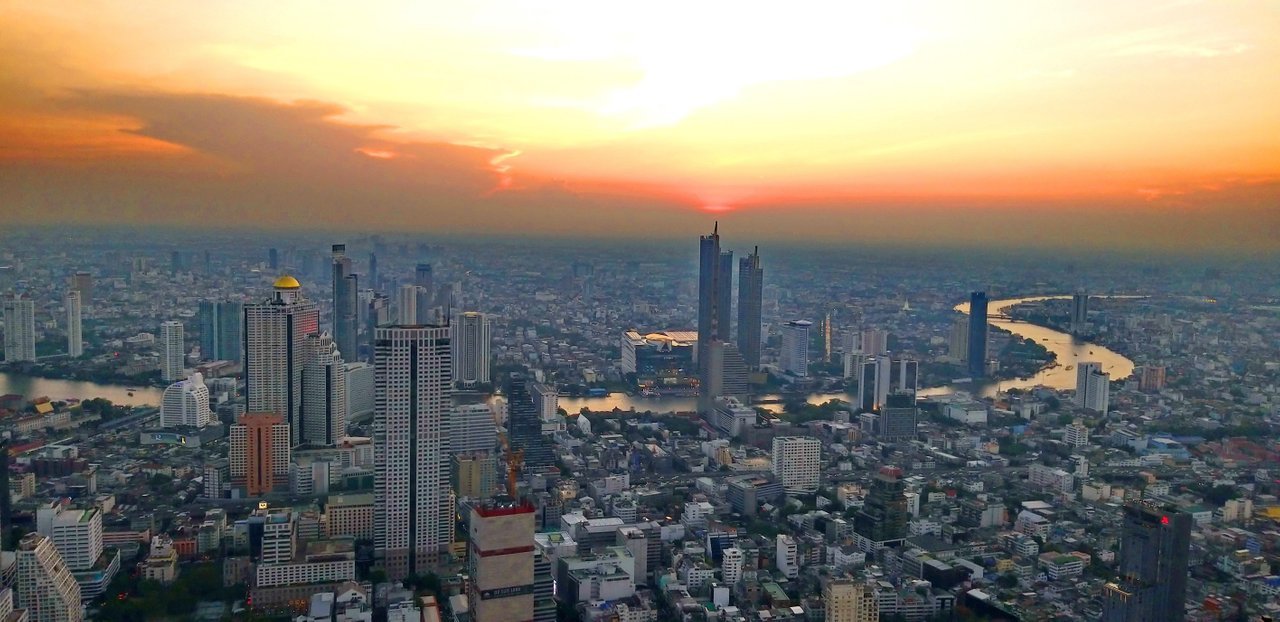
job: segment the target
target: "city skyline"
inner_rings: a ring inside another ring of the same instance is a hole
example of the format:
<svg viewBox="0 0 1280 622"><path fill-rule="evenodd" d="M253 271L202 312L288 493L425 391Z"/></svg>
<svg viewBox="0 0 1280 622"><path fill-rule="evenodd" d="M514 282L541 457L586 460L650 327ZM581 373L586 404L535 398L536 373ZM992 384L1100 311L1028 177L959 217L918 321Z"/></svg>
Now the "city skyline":
<svg viewBox="0 0 1280 622"><path fill-rule="evenodd" d="M1275 251L1273 206L1280 178L1276 79L1280 49L1267 27L1278 10L1268 3L1062 3L1033 10L1009 2L959 9L926 2L890 8L819 2L790 7L704 3L693 9L658 4L636 15L590 4L564 3L553 8L498 2L439 7L389 2L319 13L303 5L281 4L264 11L233 5L188 10L161 4L80 7L14 6L6 14L0 82L11 95L0 101L0 199L9 221L20 224L141 222L175 226L315 227L644 237L722 218L738 236L761 240L991 243L1057 247Z"/></svg>

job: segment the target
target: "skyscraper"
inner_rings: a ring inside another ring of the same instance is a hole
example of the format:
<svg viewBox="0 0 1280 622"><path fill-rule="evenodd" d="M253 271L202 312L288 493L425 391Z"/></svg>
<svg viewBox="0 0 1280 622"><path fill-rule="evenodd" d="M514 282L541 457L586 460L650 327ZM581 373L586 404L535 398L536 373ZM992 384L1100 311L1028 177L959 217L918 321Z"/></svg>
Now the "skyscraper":
<svg viewBox="0 0 1280 622"><path fill-rule="evenodd" d="M1105 585L1103 591L1103 622L1180 622L1185 619L1190 540L1192 516L1170 508L1162 508L1148 503L1134 502L1125 506L1118 561L1119 580Z"/></svg>
<svg viewBox="0 0 1280 622"><path fill-rule="evenodd" d="M782 347L779 364L783 371L802 378L808 377L809 351L810 336L809 332L812 322L805 320L795 320L785 323L782 327Z"/></svg>
<svg viewBox="0 0 1280 622"><path fill-rule="evenodd" d="M70 281L70 289L76 292L80 295L81 303L86 306L92 306L94 297L94 280L92 274L87 271L77 271L72 277Z"/></svg>
<svg viewBox="0 0 1280 622"><path fill-rule="evenodd" d="M432 264L426 263L420 263L415 266L414 284L417 288L416 293L416 302L415 306L417 319L414 321L418 324L427 324L436 320L433 316L434 311L433 296L435 289Z"/></svg>
<svg viewBox="0 0 1280 622"><path fill-rule="evenodd" d="M535 567L534 552L535 508L530 503L505 497L501 497L472 508L470 520L470 551L468 569L472 581L467 594L474 622L500 622L533 620L535 593Z"/></svg>
<svg viewBox="0 0 1280 622"><path fill-rule="evenodd" d="M417 307L420 287L410 284L405 284L400 286L397 292L396 305L396 323L405 326L410 326L419 325Z"/></svg>
<svg viewBox="0 0 1280 622"><path fill-rule="evenodd" d="M193 373L186 379L175 383L166 388L163 394L160 412L160 428L185 427L203 428L214 419L210 408L209 391L201 373Z"/></svg>
<svg viewBox="0 0 1280 622"><path fill-rule="evenodd" d="M366 315L366 336L365 351L363 355L363 360L372 361L377 327L392 324L391 300L388 296L379 293L374 295L368 304L368 309Z"/></svg>
<svg viewBox="0 0 1280 622"><path fill-rule="evenodd" d="M948 354L949 359L954 363L963 365L967 364L968 358L968 349L969 323L968 318L961 316L956 316L952 323L949 341Z"/></svg>
<svg viewBox="0 0 1280 622"><path fill-rule="evenodd" d="M4 353L6 362L27 361L36 361L35 340L34 301L24 294L20 295L14 294L5 299L3 303L3 312L5 323Z"/></svg>
<svg viewBox="0 0 1280 622"><path fill-rule="evenodd" d="M528 389L528 382L522 375L513 374L509 379L505 388L508 412L507 422L508 436L511 449L523 451L523 460L525 468L537 470L556 464L552 448L542 433L542 424L540 414Z"/></svg>
<svg viewBox="0 0 1280 622"><path fill-rule="evenodd" d="M375 477L375 548L389 577L398 579L412 573L422 574L438 565L453 543L453 505L449 486L446 417L451 407L451 346L448 326L394 326L377 328L375 343L375 413L374 417Z"/></svg>
<svg viewBox="0 0 1280 622"><path fill-rule="evenodd" d="M763 272L757 246L750 255L739 260L738 317L737 348L746 366L753 370L759 368L760 362L763 279Z"/></svg>
<svg viewBox="0 0 1280 622"><path fill-rule="evenodd" d="M711 339L729 339L731 324L729 316L731 304L732 253L721 253L717 225L712 234L700 238L698 342L698 355L701 360Z"/></svg>
<svg viewBox="0 0 1280 622"><path fill-rule="evenodd" d="M67 353L69 357L76 358L83 354L81 293L73 290L68 292L65 297L65 306L67 317Z"/></svg>
<svg viewBox="0 0 1280 622"><path fill-rule="evenodd" d="M332 249L333 306L332 323L334 328L333 339L341 353L354 361L358 358L358 336L359 324L358 291L358 276L352 273L352 261L346 254L345 244L333 244Z"/></svg>
<svg viewBox="0 0 1280 622"><path fill-rule="evenodd" d="M291 427L278 412L247 412L229 427L229 452L230 474L233 485L243 489L248 497L257 497L288 485L289 477L289 468L291 461Z"/></svg>
<svg viewBox="0 0 1280 622"><path fill-rule="evenodd" d="M907 537L908 509L901 469L894 467L882 467L873 479L863 507L855 516L854 525L854 533L860 537L864 546L868 543L881 544L894 541L899 541Z"/></svg>
<svg viewBox="0 0 1280 622"><path fill-rule="evenodd" d="M1072 333L1077 335L1082 334L1086 331L1088 323L1088 305L1089 297L1087 293L1082 292L1078 292L1072 295L1072 303L1070 321L1070 329Z"/></svg>
<svg viewBox="0 0 1280 622"><path fill-rule="evenodd" d="M80 622L83 618L80 600L80 586L50 538L38 533L28 533L19 543L16 562L16 585L17 605L26 610L30 622Z"/></svg>
<svg viewBox="0 0 1280 622"><path fill-rule="evenodd" d="M211 301L204 301L199 304L199 317L201 337L201 359L206 360L220 360L241 363L243 354L243 322L244 306L241 302L225 301L221 302Z"/></svg>
<svg viewBox="0 0 1280 622"><path fill-rule="evenodd" d="M315 305L302 296L300 282L288 275L275 280L273 296L265 302L245 305L244 318L246 410L250 412L273 412L281 415L291 428L291 444L301 443L301 401L304 343L307 336L319 332L319 312Z"/></svg>
<svg viewBox="0 0 1280 622"><path fill-rule="evenodd" d="M1080 362L1077 367L1076 393L1074 397L1075 404L1081 408L1090 410L1105 415L1109 407L1110 378L1108 374L1102 371L1101 363L1095 362Z"/></svg>
<svg viewBox="0 0 1280 622"><path fill-rule="evenodd" d="M163 323L160 328L161 362L161 376L163 380L172 382L185 378L185 354L184 331L181 322L171 320Z"/></svg>
<svg viewBox="0 0 1280 622"><path fill-rule="evenodd" d="M971 294L970 303L969 326L967 344L968 348L967 363L970 376L975 379L984 377L986 373L988 330L987 318L988 308L988 300L985 292L978 291Z"/></svg>
<svg viewBox="0 0 1280 622"><path fill-rule="evenodd" d="M749 388L748 370L737 347L731 343L716 339L709 342L704 383L699 387L699 410L707 414L715 409L715 400L724 397L733 397L745 402L748 398Z"/></svg>
<svg viewBox="0 0 1280 622"><path fill-rule="evenodd" d="M376 292L381 290L380 289L377 254L374 252L369 253L368 288Z"/></svg>
<svg viewBox="0 0 1280 622"><path fill-rule="evenodd" d="M268 252L268 267L273 271L278 270L279 266L279 254L277 248L270 248Z"/></svg>
<svg viewBox="0 0 1280 622"><path fill-rule="evenodd" d="M811 493L819 489L821 467L821 441L817 438L794 436L774 437L772 444L772 471L788 492Z"/></svg>
<svg viewBox="0 0 1280 622"><path fill-rule="evenodd" d="M469 387L490 382L491 351L490 318L482 313L472 311L463 313L451 323L453 350L453 376L455 381Z"/></svg>
<svg viewBox="0 0 1280 622"><path fill-rule="evenodd" d="M888 331L877 329L866 329L862 331L861 344L861 353L869 355L880 355L888 352Z"/></svg>
<svg viewBox="0 0 1280 622"><path fill-rule="evenodd" d="M306 336L304 348L302 382L302 444L317 446L332 446L345 435L347 414L346 376L344 361L336 345L327 333L319 333Z"/></svg>
<svg viewBox="0 0 1280 622"><path fill-rule="evenodd" d="M893 360L887 353L879 356L864 357L857 384L858 406L863 411L878 411L886 402L888 395L892 392L909 394L913 400L917 390L918 362L910 359Z"/></svg>

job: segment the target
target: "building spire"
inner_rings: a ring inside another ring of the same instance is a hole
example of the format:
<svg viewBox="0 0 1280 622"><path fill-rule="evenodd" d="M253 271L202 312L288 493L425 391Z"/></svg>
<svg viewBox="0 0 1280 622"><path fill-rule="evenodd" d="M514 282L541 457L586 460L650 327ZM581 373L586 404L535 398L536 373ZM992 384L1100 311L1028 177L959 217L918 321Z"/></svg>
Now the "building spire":
<svg viewBox="0 0 1280 622"><path fill-rule="evenodd" d="M713 230L713 235L718 235L718 220L714 221Z"/></svg>

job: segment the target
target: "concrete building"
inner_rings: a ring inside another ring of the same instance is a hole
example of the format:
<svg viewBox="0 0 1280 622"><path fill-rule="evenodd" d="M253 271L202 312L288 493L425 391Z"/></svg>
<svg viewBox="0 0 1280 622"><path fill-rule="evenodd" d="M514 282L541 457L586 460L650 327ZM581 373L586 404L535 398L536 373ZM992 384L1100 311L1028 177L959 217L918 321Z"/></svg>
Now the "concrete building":
<svg viewBox="0 0 1280 622"><path fill-rule="evenodd" d="M1081 447L1089 444L1089 429L1077 421L1066 427L1064 434L1064 443L1072 447Z"/></svg>
<svg viewBox="0 0 1280 622"><path fill-rule="evenodd" d="M757 246L751 254L740 259L739 264L737 323L737 336L736 345L745 365L752 370L758 369L760 364L763 288L763 271Z"/></svg>
<svg viewBox="0 0 1280 622"><path fill-rule="evenodd" d="M326 333L315 333L305 337L304 342L302 382L301 434L300 443L312 446L333 446L345 435L348 405L345 364L335 341Z"/></svg>
<svg viewBox="0 0 1280 622"><path fill-rule="evenodd" d="M333 340L337 349L345 359L355 361L359 359L358 333L359 327L359 283L358 276L352 272L353 267L351 259L346 256L346 244L335 244L331 246L332 296L332 308L331 319Z"/></svg>
<svg viewBox="0 0 1280 622"><path fill-rule="evenodd" d="M213 422L213 414L210 407L209 391L200 373L193 373L186 379L175 383L166 388L163 394L160 412L160 424L161 428L186 427L202 428Z"/></svg>
<svg viewBox="0 0 1280 622"><path fill-rule="evenodd" d="M1077 375L1075 403L1078 407L1104 415L1107 413L1109 407L1110 375L1102 371L1101 364L1096 362L1081 362L1077 367Z"/></svg>
<svg viewBox="0 0 1280 622"><path fill-rule="evenodd" d="M489 452L467 452L451 454L451 486L457 498L487 499L493 496L497 483L497 473L495 456Z"/></svg>
<svg viewBox="0 0 1280 622"><path fill-rule="evenodd" d="M177 321L165 321L160 328L161 370L161 376L163 380L172 382L185 379L185 353L184 332L182 323Z"/></svg>
<svg viewBox="0 0 1280 622"><path fill-rule="evenodd" d="M794 320L785 323L782 327L782 348L780 353L779 366L784 372L803 378L808 376L810 330L812 322L805 320Z"/></svg>
<svg viewBox="0 0 1280 622"><path fill-rule="evenodd" d="M772 445L772 471L787 492L813 492L818 489L821 470L821 442L816 438L792 436L774 437Z"/></svg>
<svg viewBox="0 0 1280 622"><path fill-rule="evenodd" d="M103 535L101 511L96 508L86 509L69 509L59 500L37 508L37 532L51 540L68 568L73 572L85 571L94 567L103 552Z"/></svg>
<svg viewBox="0 0 1280 622"><path fill-rule="evenodd" d="M970 298L969 328L967 341L968 353L966 362L968 367L969 373L972 378L981 378L986 376L986 370L988 343L988 299L985 292L972 292Z"/></svg>
<svg viewBox="0 0 1280 622"><path fill-rule="evenodd" d="M374 517L375 494L362 494L332 495L327 498L325 509L328 536L332 538L349 537L361 540L372 540L375 534Z"/></svg>
<svg viewBox="0 0 1280 622"><path fill-rule="evenodd" d="M175 581L178 575L178 556L171 538L166 535L157 535L152 537L151 544L147 557L141 564L143 580L154 581L164 584L169 584Z"/></svg>
<svg viewBox="0 0 1280 622"><path fill-rule="evenodd" d="M36 361L36 338L34 301L26 294L18 295L8 296L2 303L5 328L4 348L5 362Z"/></svg>
<svg viewBox="0 0 1280 622"><path fill-rule="evenodd" d="M361 363L345 363L344 370L346 377L346 411L348 419L352 419L372 414L374 410L374 369L371 363L359 362Z"/></svg>
<svg viewBox="0 0 1280 622"><path fill-rule="evenodd" d="M498 442L496 424L492 410L488 404L464 404L453 406L448 422L448 453L453 454L480 452L494 452Z"/></svg>
<svg viewBox="0 0 1280 622"><path fill-rule="evenodd" d="M775 539L775 565L778 571L789 579L796 579L799 575L799 550L797 541L791 535L778 534Z"/></svg>
<svg viewBox="0 0 1280 622"><path fill-rule="evenodd" d="M823 596L826 607L825 618L826 622L879 622L879 609L875 590L864 583L848 579L831 579L824 587Z"/></svg>
<svg viewBox="0 0 1280 622"><path fill-rule="evenodd" d="M491 349L490 318L482 313L471 311L464 313L453 319L450 325L453 339L452 362L454 380L467 387L490 383Z"/></svg>
<svg viewBox="0 0 1280 622"><path fill-rule="evenodd" d="M239 488L249 497L257 497L284 487L288 485L291 458L290 427L281 415L271 412L249 412L241 416L230 428L229 454L230 472L233 487Z"/></svg>
<svg viewBox="0 0 1280 622"><path fill-rule="evenodd" d="M1180 622L1186 618L1186 603L1192 520L1191 515L1171 509L1143 503L1131 503L1125 506L1118 561L1119 581L1106 584L1103 589L1103 622Z"/></svg>
<svg viewBox="0 0 1280 622"><path fill-rule="evenodd" d="M222 360L240 363L243 358L243 324L244 306L242 302L228 301L204 301L199 304L198 316L200 329L201 360Z"/></svg>
<svg viewBox="0 0 1280 622"><path fill-rule="evenodd" d="M289 426L291 447L301 443L302 378L306 336L319 332L319 312L315 305L302 296L300 283L291 276L283 276L275 281L273 295L265 302L245 305L244 316L246 411L258 413L268 412L280 415Z"/></svg>
<svg viewBox="0 0 1280 622"><path fill-rule="evenodd" d="M399 579L412 573L422 574L439 565L453 546L453 501L449 485L445 419L451 407L452 386L450 329L446 326L395 326L378 328L375 343L376 408L374 417L375 473L375 548L388 577Z"/></svg>
<svg viewBox="0 0 1280 622"><path fill-rule="evenodd" d="M77 358L83 354L82 320L82 304L80 292L73 290L66 293L64 304L66 312L67 342L67 353L70 358Z"/></svg>
<svg viewBox="0 0 1280 622"><path fill-rule="evenodd" d="M531 504L504 497L473 507L469 523L470 533L470 550L468 571L472 579L467 596L474 622L499 622L533 620L535 571L533 542L535 509Z"/></svg>
<svg viewBox="0 0 1280 622"><path fill-rule="evenodd" d="M26 610L30 622L81 622L83 618L80 587L50 538L37 533L32 533L25 536L19 544L16 559L16 583L17 605Z"/></svg>

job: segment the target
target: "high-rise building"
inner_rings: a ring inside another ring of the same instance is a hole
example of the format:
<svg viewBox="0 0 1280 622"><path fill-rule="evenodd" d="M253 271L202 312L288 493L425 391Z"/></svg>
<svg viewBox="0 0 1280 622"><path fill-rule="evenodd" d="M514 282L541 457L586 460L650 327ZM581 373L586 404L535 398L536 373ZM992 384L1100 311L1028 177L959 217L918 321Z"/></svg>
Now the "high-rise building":
<svg viewBox="0 0 1280 622"><path fill-rule="evenodd" d="M345 435L348 410L346 372L344 361L334 340L326 332L307 335L304 343L302 383L301 443L314 446L332 446Z"/></svg>
<svg viewBox="0 0 1280 622"><path fill-rule="evenodd" d="M78 271L71 277L70 284L70 289L78 293L82 304L86 306L92 306L94 299L94 280L92 274L87 271Z"/></svg>
<svg viewBox="0 0 1280 622"><path fill-rule="evenodd" d="M220 360L241 363L243 355L243 328L244 306L241 302L225 301L221 302L205 301L199 304L199 318L201 338L201 359L206 360Z"/></svg>
<svg viewBox="0 0 1280 622"><path fill-rule="evenodd" d="M1119 580L1103 586L1103 622L1180 622L1186 618L1186 598L1192 518L1189 514L1136 501L1125 506L1118 559Z"/></svg>
<svg viewBox="0 0 1280 622"><path fill-rule="evenodd" d="M89 570L96 564L103 552L103 532L101 511L95 507L88 509L75 509L64 506L62 499L37 507L36 517L37 531L51 540L68 568L73 572Z"/></svg>
<svg viewBox="0 0 1280 622"><path fill-rule="evenodd" d="M882 467L873 479L862 509L856 514L854 522L854 533L860 537L865 551L867 544L879 545L904 539L908 536L907 524L909 515L901 469L894 467Z"/></svg>
<svg viewBox="0 0 1280 622"><path fill-rule="evenodd" d="M551 562L541 550L534 550L534 597L533 622L555 622L557 618L557 607L554 595L554 581Z"/></svg>
<svg viewBox="0 0 1280 622"><path fill-rule="evenodd" d="M699 277L698 344L697 356L702 359L711 340L716 338L729 339L731 328L730 316L732 279L732 253L721 253L717 224L711 235L701 236L700 243ZM706 367L700 363L700 368Z"/></svg>
<svg viewBox="0 0 1280 622"><path fill-rule="evenodd" d="M782 346L779 364L783 371L799 377L807 377L808 373L810 336L809 332L812 322L805 320L794 320L785 323L782 327Z"/></svg>
<svg viewBox="0 0 1280 622"><path fill-rule="evenodd" d="M708 345L705 379L706 383L699 388L699 412L709 413L714 409L715 401L721 398L730 397L743 401L747 400L749 389L748 369L735 345L719 339L713 339Z"/></svg>
<svg viewBox="0 0 1280 622"><path fill-rule="evenodd" d="M64 300L67 318L67 353L70 358L76 358L83 354L81 293L73 290L67 293Z"/></svg>
<svg viewBox="0 0 1280 622"><path fill-rule="evenodd" d="M185 349L183 325L177 321L167 321L161 324L160 333L161 359L161 376L163 380L172 382L183 379L185 375Z"/></svg>
<svg viewBox="0 0 1280 622"><path fill-rule="evenodd" d="M1082 292L1078 292L1072 295L1072 303L1070 319L1070 329L1072 333L1077 335L1085 333L1088 327L1088 307L1089 297L1087 293Z"/></svg>
<svg viewBox="0 0 1280 622"><path fill-rule="evenodd" d="M6 362L27 361L36 361L35 343L36 339L35 324L34 301L25 294L19 295L15 294L6 298L3 302L3 314L5 322L4 354Z"/></svg>
<svg viewBox="0 0 1280 622"><path fill-rule="evenodd" d="M369 257L368 286L372 291L377 292L381 290L381 286L379 280L378 263L377 254L374 252L370 252Z"/></svg>
<svg viewBox="0 0 1280 622"><path fill-rule="evenodd" d="M417 305L420 287L410 284L405 284L400 286L397 292L396 305L396 321L399 325L408 326L418 325L418 318Z"/></svg>
<svg viewBox="0 0 1280 622"><path fill-rule="evenodd" d="M452 496L449 487L446 419L451 407L452 386L449 326L383 326L375 331L375 413L374 417L375 477L375 548L389 577L399 579L413 573L422 574L438 566L453 544Z"/></svg>
<svg viewBox="0 0 1280 622"><path fill-rule="evenodd" d="M268 267L273 271L278 270L279 266L279 254L277 248L270 248L268 252Z"/></svg>
<svg viewBox="0 0 1280 622"><path fill-rule="evenodd" d="M471 387L490 382L491 351L490 318L482 313L471 311L463 313L451 322L453 350L453 379L464 386Z"/></svg>
<svg viewBox="0 0 1280 622"><path fill-rule="evenodd" d="M347 399L346 414L350 420L374 412L375 402L375 377L373 364L361 362L359 363L345 363L344 368L346 379L346 395Z"/></svg>
<svg viewBox="0 0 1280 622"><path fill-rule="evenodd" d="M917 436L917 418L918 412L915 393L902 391L888 394L885 401L880 409L880 415L877 433L882 442L904 442L916 440Z"/></svg>
<svg viewBox="0 0 1280 622"><path fill-rule="evenodd" d="M233 486L243 489L247 497L256 497L288 486L291 457L291 428L280 414L272 412L249 412L244 414L230 427L229 450L230 474Z"/></svg>
<svg viewBox="0 0 1280 622"><path fill-rule="evenodd" d="M477 451L476 452L454 453L451 457L451 487L458 498L487 499L493 496L497 485L497 466L493 452Z"/></svg>
<svg viewBox="0 0 1280 622"><path fill-rule="evenodd" d="M821 442L818 438L793 436L774 437L772 444L772 471L787 492L812 493L819 488L821 468Z"/></svg>
<svg viewBox="0 0 1280 622"><path fill-rule="evenodd" d="M352 260L346 256L346 244L333 244L332 249L332 274L333 306L332 313L333 339L342 354L354 361L358 358L358 345L359 317L358 295L359 289L358 276L352 272Z"/></svg>
<svg viewBox="0 0 1280 622"><path fill-rule="evenodd" d="M528 390L527 381L523 376L513 375L509 380L505 389L508 413L507 422L508 437L511 449L523 451L524 467L531 470L540 470L555 464L555 458L550 442L543 436L540 414Z"/></svg>
<svg viewBox="0 0 1280 622"><path fill-rule="evenodd" d="M824 588L823 599L826 606L825 622L879 622L879 609L876 590L864 582L841 578L830 580Z"/></svg>
<svg viewBox="0 0 1280 622"><path fill-rule="evenodd" d="M535 602L535 563L534 554L535 508L527 502L503 497L472 507L470 522L470 551L468 569L472 579L468 594L473 622L532 622Z"/></svg>
<svg viewBox="0 0 1280 622"><path fill-rule="evenodd" d="M391 324L393 320L391 305L391 299L385 295L378 293L373 295L368 304L368 308L365 316L366 322L366 341L364 347L363 360L372 362L374 347L374 343L377 327Z"/></svg>
<svg viewBox="0 0 1280 622"><path fill-rule="evenodd" d="M493 412L488 404L461 404L453 406L448 418L448 453L453 454L476 452L493 452L498 442Z"/></svg>
<svg viewBox="0 0 1280 622"><path fill-rule="evenodd" d="M970 376L975 379L985 377L986 373L988 338L988 299L986 293L981 291L971 293L968 336L967 342L968 350L967 363Z"/></svg>
<svg viewBox="0 0 1280 622"><path fill-rule="evenodd" d="M749 256L741 258L739 262L737 324L737 348L743 359L745 365L752 370L759 368L760 363L763 287L763 271L757 246Z"/></svg>
<svg viewBox="0 0 1280 622"><path fill-rule="evenodd" d="M1139 380L1139 390L1146 392L1152 392L1159 391L1164 388L1166 377L1166 370L1164 366L1152 365L1145 365L1136 370Z"/></svg>
<svg viewBox="0 0 1280 622"><path fill-rule="evenodd" d="M1101 363L1096 362L1080 362L1077 367L1077 377L1075 403L1081 408L1105 415L1109 408L1110 375L1102 371Z"/></svg>
<svg viewBox="0 0 1280 622"><path fill-rule="evenodd" d="M38 533L29 533L20 541L16 557L16 585L17 605L26 610L28 620L32 622L79 622L83 619L80 586L50 538Z"/></svg>
<svg viewBox="0 0 1280 622"><path fill-rule="evenodd" d="M428 324L437 320L434 316L434 307L438 305L434 299L435 287L432 264L427 263L418 263L415 268L413 284L417 287L415 307L416 313L416 324Z"/></svg>
<svg viewBox="0 0 1280 622"><path fill-rule="evenodd" d="M201 428L211 424L213 417L210 406L210 395L201 373L193 373L186 379L175 383L166 388L163 394L160 412L160 423L162 428L183 427Z"/></svg>
<svg viewBox="0 0 1280 622"><path fill-rule="evenodd" d="M558 389L552 384L535 383L528 387L541 419L545 422L549 422L556 421L559 415L558 396Z"/></svg>
<svg viewBox="0 0 1280 622"><path fill-rule="evenodd" d="M969 319L963 316L959 316L953 319L950 333L948 351L948 357L951 362L962 365L967 365L968 355Z"/></svg>
<svg viewBox="0 0 1280 622"><path fill-rule="evenodd" d="M862 353L868 355L880 355L888 352L888 331L880 329L866 329L862 331L861 348Z"/></svg>
<svg viewBox="0 0 1280 622"><path fill-rule="evenodd" d="M319 332L319 312L314 304L303 297L299 282L291 276L283 276L275 281L273 296L262 303L244 305L244 319L246 410L250 412L271 412L281 415L291 430L291 443L295 445L301 442L302 379L306 336Z"/></svg>

